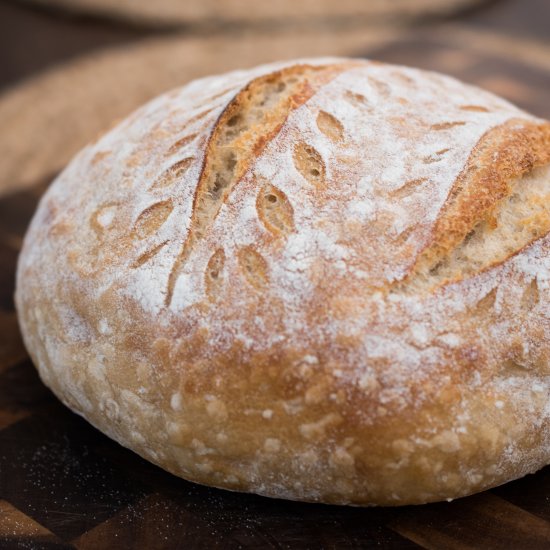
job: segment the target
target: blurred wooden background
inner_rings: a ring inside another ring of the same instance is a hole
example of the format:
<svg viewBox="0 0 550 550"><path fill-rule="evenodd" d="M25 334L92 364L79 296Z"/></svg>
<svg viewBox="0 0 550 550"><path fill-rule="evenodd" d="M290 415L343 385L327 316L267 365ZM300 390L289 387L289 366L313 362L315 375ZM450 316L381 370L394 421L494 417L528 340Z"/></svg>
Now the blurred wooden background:
<svg viewBox="0 0 550 550"><path fill-rule="evenodd" d="M147 37L180 34L197 34L193 27L171 30L160 30L95 16L52 10L42 7L33 8L15 1L2 0L0 4L0 90L57 64L98 49L134 43ZM515 38L538 41L550 47L550 2L546 0L491 0L483 2L461 14L429 22L417 21L417 26L427 30L450 20L458 22L476 30L497 32ZM234 29L222 29L218 32L235 33ZM213 33L212 29L203 31Z"/></svg>

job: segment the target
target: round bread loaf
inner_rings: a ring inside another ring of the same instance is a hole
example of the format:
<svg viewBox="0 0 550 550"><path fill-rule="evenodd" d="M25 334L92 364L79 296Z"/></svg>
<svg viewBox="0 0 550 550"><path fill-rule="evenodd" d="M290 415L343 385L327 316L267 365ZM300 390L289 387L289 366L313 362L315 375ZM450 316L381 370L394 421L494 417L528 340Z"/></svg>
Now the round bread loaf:
<svg viewBox="0 0 550 550"><path fill-rule="evenodd" d="M16 301L24 340L44 382L72 409L118 442L180 477L212 486L298 500L365 505L398 505L458 498L533 472L550 462L550 126L493 95L438 74L359 60L326 58L291 61L199 80L154 99L82 152L69 165L44 196L25 239L18 270Z"/></svg>

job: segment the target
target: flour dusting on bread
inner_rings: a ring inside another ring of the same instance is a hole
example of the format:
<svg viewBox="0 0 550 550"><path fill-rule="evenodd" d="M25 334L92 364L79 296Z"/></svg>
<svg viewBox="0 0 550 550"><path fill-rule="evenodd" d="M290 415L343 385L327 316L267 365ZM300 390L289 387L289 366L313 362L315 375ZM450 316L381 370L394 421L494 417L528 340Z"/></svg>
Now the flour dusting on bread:
<svg viewBox="0 0 550 550"><path fill-rule="evenodd" d="M531 472L550 462L550 125L495 96L442 75L368 61L326 58L289 61L199 80L151 101L78 155L46 193L27 236L18 271L17 303L25 340L44 380L68 405L117 440L170 471L197 482L298 500L384 505L426 502L469 494Z"/></svg>

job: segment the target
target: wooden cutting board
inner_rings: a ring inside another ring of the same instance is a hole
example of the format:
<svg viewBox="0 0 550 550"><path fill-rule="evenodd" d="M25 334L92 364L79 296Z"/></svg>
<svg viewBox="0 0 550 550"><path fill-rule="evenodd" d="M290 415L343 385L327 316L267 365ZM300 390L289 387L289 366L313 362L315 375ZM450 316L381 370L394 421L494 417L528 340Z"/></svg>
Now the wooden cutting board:
<svg viewBox="0 0 550 550"><path fill-rule="evenodd" d="M36 170L34 180L0 200L0 548L100 549L213 548L327 548L530 549L550 549L550 466L536 474L495 489L453 502L416 507L367 509L293 503L205 488L173 477L111 441L62 406L41 383L22 346L18 334L12 296L16 257L25 228L50 175L47 170ZM428 34L417 32L392 41L350 48L349 53L436 69L488 87L540 115L549 117L550 54L543 46L471 31L460 27L448 27ZM46 124L40 127L45 142L48 138Z"/></svg>

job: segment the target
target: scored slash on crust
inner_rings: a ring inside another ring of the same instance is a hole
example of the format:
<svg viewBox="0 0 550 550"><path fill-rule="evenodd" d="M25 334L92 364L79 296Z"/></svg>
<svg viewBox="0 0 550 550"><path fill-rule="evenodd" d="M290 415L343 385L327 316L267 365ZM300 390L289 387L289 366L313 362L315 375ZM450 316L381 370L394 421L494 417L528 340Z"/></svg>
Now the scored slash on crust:
<svg viewBox="0 0 550 550"><path fill-rule="evenodd" d="M502 258L491 254L491 232L500 223L500 232L515 211L514 200L516 184L511 182L550 160L550 155L544 145L548 139L542 126L516 119L489 131L481 138L462 173L456 180L435 224L431 240L415 259L406 277L392 286L392 292L423 286L428 280L429 291L446 282L464 278L503 261L549 230L548 216L544 219L544 199L529 193L518 202L533 204L528 216L537 221L538 232L514 230L520 237ZM206 236L230 194L271 140L277 136L290 113L314 96L319 88L347 69L350 64L343 65L296 65L253 79L237 94L220 115L207 143L201 172L194 195L190 229L170 270L164 304L171 305L177 279L187 259L198 242ZM258 219L275 238L285 238L295 230L293 205L283 191L260 179L256 203ZM326 167L322 155L309 143L299 139L293 144L292 159L295 169L313 189L323 192L327 186ZM160 227L171 213L173 205L161 202L149 207L137 218L133 236L141 239ZM333 115L320 108L315 120L318 130L334 144L346 141L344 125ZM175 162L154 181L150 190L167 188L183 177L196 159L192 155ZM250 247L237 253L239 267L246 280L255 288L262 287L261 281L251 281L248 265L264 266L261 272L267 277L266 261ZM218 293L223 280L224 250L220 248L210 259L222 265L205 273L205 287L210 298ZM399 188L390 192L389 197L396 200L406 199L420 187L437 185L437 181L422 177L405 181ZM428 126L430 132L445 132L470 123L459 118L435 122ZM371 109L364 95L346 90L343 97L354 107ZM166 246L166 241L144 252L131 267L140 267ZM421 159L426 164L440 163L452 150L444 148ZM193 133L179 139L167 152L173 155L199 136ZM368 83L384 98L390 90L386 83L369 76ZM485 106L466 104L457 107L464 112L490 113ZM414 232L414 227L400 233L396 242L405 243ZM492 159L485 158L484 149L493 150L495 144L499 153ZM218 274L210 279L209 272ZM511 166L521 167L514 171Z"/></svg>
<svg viewBox="0 0 550 550"><path fill-rule="evenodd" d="M347 69L348 65L296 65L254 79L238 93L220 116L207 145L201 175L195 192L190 229L169 275L165 303L166 307L171 304L177 279L194 246L204 237L234 188L246 173L254 159L258 157L267 145L279 132L290 113L302 105L315 94L319 88ZM324 186L325 170L320 154L307 144L299 143L295 150L295 163L306 180L316 186ZM280 202L275 209L263 208L268 230L288 231L293 227L292 208L282 192L272 191L270 195ZM240 253L241 264L247 266L252 257L254 265L261 265L260 261L247 250ZM333 125L332 132L341 132L336 122L330 121ZM328 133L328 125L324 124Z"/></svg>
<svg viewBox="0 0 550 550"><path fill-rule="evenodd" d="M417 258L414 267L404 279L396 285L395 289L418 289L425 286L430 291L448 281L453 281L468 277L501 263L550 231L550 217L547 212L547 205L550 200L550 179L544 167L550 162L550 123L538 124L512 119L506 123L490 130L481 138L471 155L466 166L454 184L436 222L430 242ZM396 192L407 190L408 183ZM471 105L470 109L478 111L482 109ZM423 183L412 181L411 185ZM541 167L542 173L535 170Z"/></svg>

